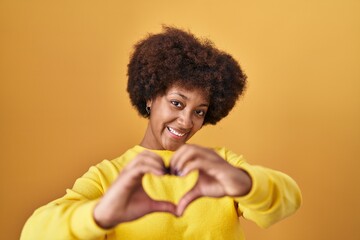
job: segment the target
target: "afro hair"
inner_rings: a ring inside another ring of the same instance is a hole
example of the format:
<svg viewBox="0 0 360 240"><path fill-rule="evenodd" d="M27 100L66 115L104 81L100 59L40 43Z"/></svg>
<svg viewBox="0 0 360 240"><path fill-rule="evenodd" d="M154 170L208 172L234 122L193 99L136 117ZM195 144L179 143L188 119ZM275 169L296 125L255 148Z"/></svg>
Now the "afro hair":
<svg viewBox="0 0 360 240"><path fill-rule="evenodd" d="M174 85L185 86L189 89L194 88L204 90L208 95L210 104L204 120L204 124L215 124L227 115L234 106L239 97L244 91L246 84L246 76L243 72L238 63L232 56L214 47L213 43L207 39L203 40L196 37L189 32L173 27L163 26L163 32L156 34L150 34L144 39L139 41L135 46L128 65L128 81L127 90L129 94L131 103L143 117L148 117L146 110L146 101L152 99L157 96L165 94L168 88Z"/></svg>

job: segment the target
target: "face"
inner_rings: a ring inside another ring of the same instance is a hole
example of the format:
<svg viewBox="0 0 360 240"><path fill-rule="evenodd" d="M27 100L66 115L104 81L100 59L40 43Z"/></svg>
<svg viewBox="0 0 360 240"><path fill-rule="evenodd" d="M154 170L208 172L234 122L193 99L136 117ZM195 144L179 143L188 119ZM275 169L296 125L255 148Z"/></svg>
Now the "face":
<svg viewBox="0 0 360 240"><path fill-rule="evenodd" d="M147 102L147 106L151 107L150 118L146 132L141 144L142 146L150 149L165 150L170 150L174 151L184 144L202 127L209 104L208 96L204 92L199 89L189 90L177 86L173 86L162 96L158 96L154 99Z"/></svg>

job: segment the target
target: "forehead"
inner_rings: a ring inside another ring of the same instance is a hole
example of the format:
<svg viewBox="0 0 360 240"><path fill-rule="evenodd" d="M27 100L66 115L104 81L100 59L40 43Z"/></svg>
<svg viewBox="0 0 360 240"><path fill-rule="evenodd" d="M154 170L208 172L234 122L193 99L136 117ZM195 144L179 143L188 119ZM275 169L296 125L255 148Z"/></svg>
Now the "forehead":
<svg viewBox="0 0 360 240"><path fill-rule="evenodd" d="M208 103L209 101L209 94L206 90L198 88L184 87L176 85L172 85L174 86L169 87L166 92L166 95L177 95L184 99L189 100L198 101L202 103Z"/></svg>

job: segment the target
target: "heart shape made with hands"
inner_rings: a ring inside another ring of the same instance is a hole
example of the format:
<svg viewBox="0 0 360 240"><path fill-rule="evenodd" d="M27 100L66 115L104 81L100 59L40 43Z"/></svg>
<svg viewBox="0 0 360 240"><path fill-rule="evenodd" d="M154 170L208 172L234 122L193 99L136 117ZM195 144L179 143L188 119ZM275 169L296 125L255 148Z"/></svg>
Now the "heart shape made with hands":
<svg viewBox="0 0 360 240"><path fill-rule="evenodd" d="M194 187L198 180L199 175L199 171L193 171L185 176L181 176L171 175L167 174L163 176L158 176L151 174L145 174L142 180L142 183L144 190L148 195L148 196L154 200L161 201L167 201L172 203L177 204L184 195Z"/></svg>

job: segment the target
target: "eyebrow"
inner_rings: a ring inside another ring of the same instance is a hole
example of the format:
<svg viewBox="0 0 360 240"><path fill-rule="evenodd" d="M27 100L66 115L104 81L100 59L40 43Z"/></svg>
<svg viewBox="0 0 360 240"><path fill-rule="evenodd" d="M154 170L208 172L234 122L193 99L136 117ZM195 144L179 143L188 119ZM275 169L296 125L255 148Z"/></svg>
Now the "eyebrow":
<svg viewBox="0 0 360 240"><path fill-rule="evenodd" d="M178 92L172 92L168 94L171 95L177 95L181 97L185 100L188 100L189 98L183 94ZM201 106L207 107L210 105L207 103L203 103L198 106Z"/></svg>

